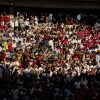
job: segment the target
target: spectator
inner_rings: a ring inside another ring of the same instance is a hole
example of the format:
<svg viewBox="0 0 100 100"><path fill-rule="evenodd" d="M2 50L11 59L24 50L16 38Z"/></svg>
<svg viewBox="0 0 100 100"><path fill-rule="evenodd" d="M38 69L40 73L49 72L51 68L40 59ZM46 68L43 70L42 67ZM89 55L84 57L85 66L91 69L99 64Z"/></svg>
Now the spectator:
<svg viewBox="0 0 100 100"><path fill-rule="evenodd" d="M15 18L9 18L8 14L3 15L2 13L1 16L2 22L0 28L1 29L0 34L0 63L3 67L3 71L0 66L0 80L2 80L1 77L4 77L2 83L0 83L2 87L2 91L0 91L0 99L6 98L10 100L12 99L19 100L17 99L28 100L41 100L39 99L48 100L71 100L75 99L76 100L80 99L87 100L91 100L94 98L99 98L100 90L100 81L99 77L100 73L99 69L100 63L99 55L100 45L99 26L97 29L93 26L85 22L88 17L83 14L78 16L68 15L69 14L62 15L64 14L46 13L33 14L23 13L24 14L19 13ZM3 17L7 17L6 24L3 20ZM8 28L4 28L5 24Z"/></svg>

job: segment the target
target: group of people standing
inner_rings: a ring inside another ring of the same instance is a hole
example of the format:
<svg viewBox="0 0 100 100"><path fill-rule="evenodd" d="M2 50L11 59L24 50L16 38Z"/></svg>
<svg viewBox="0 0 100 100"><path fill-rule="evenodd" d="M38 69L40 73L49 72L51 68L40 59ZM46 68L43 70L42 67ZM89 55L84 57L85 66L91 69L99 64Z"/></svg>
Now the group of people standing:
<svg viewBox="0 0 100 100"><path fill-rule="evenodd" d="M94 25L90 26L87 22L89 17L78 15L75 16L66 14L42 13L31 14L27 13L23 13L18 12L14 18L10 18L8 14L7 17L9 19L6 23L2 21L0 33L0 76L1 84L0 99L5 98L6 100L10 100L12 99L16 100L20 99L25 100L41 100L39 99L48 100L99 100L100 94L100 88L99 90L100 84L99 74L100 62L100 26L95 27L98 21L99 24L99 17L93 17ZM0 18L2 18L6 15L1 14ZM8 28L4 28L5 24Z"/></svg>

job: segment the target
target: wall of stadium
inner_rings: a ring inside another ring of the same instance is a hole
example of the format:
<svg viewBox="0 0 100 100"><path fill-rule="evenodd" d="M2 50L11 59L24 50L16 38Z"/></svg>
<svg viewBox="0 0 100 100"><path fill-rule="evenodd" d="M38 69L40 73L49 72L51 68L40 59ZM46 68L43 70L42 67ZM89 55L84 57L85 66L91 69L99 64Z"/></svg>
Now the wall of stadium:
<svg viewBox="0 0 100 100"><path fill-rule="evenodd" d="M18 6L31 7L36 7L51 8L69 8L84 9L100 9L100 0L11 0L13 2L14 6ZM10 0L0 0L0 5L9 5L10 3L9 2Z"/></svg>

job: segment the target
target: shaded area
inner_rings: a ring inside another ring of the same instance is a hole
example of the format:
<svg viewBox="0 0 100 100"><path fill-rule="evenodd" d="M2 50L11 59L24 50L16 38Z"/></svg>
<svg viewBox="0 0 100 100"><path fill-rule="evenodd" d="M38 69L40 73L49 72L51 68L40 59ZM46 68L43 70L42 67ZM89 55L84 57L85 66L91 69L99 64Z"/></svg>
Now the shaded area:
<svg viewBox="0 0 100 100"><path fill-rule="evenodd" d="M91 73L87 72L86 74L81 74L80 76L76 76L74 77L61 74L59 70L58 74L53 74L51 78L50 75L49 70L47 70L46 74L41 74L38 76L34 71L31 73L27 74L19 75L16 70L15 70L12 75L11 72L8 66L0 66L0 68L2 67L4 74L5 72L7 73L3 75L7 78L0 78L0 86L0 100L4 99L2 98L7 98L7 100L13 100L11 99L18 100L42 100L67 100L99 100L100 96L100 72L98 69L95 73Z"/></svg>

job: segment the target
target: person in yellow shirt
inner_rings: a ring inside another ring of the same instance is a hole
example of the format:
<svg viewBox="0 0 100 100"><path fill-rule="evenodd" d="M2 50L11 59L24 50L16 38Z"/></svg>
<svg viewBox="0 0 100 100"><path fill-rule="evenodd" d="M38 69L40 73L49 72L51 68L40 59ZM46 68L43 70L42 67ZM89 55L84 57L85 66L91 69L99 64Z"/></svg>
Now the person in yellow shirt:
<svg viewBox="0 0 100 100"><path fill-rule="evenodd" d="M4 49L7 50L8 50L8 45L7 41L4 41Z"/></svg>
<svg viewBox="0 0 100 100"><path fill-rule="evenodd" d="M20 62L22 58L22 54L19 50L16 54L18 62L19 60Z"/></svg>

